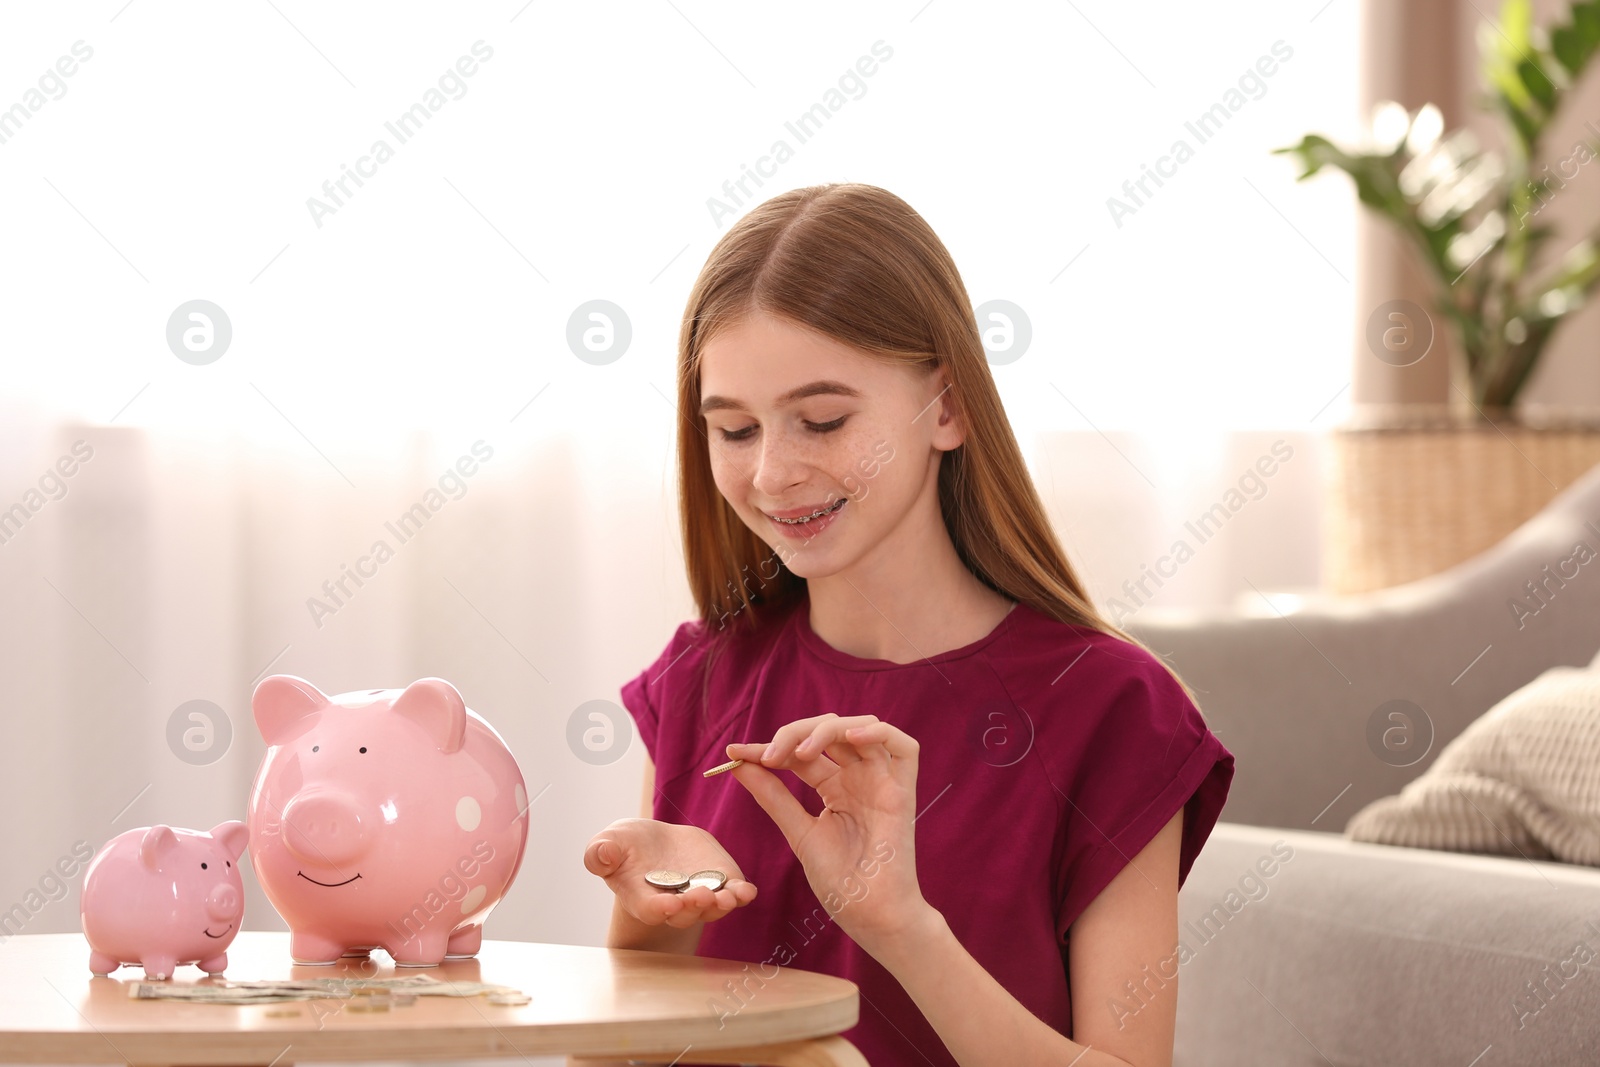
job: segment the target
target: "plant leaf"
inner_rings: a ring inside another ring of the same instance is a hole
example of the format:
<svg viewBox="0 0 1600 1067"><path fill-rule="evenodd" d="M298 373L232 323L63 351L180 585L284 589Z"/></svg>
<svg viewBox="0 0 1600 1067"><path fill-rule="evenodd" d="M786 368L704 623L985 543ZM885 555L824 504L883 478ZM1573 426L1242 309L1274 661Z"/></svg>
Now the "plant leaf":
<svg viewBox="0 0 1600 1067"><path fill-rule="evenodd" d="M1523 68L1537 54L1532 42L1532 16L1530 0L1503 0L1498 27L1486 21L1478 26L1478 39L1482 62L1482 73L1493 93L1499 108L1511 123L1522 146L1524 158L1532 158L1549 108L1539 96L1550 83L1535 67L1525 77Z"/></svg>
<svg viewBox="0 0 1600 1067"><path fill-rule="evenodd" d="M1517 61L1516 69L1519 80L1541 107L1542 112L1539 116L1541 123L1549 114L1554 107L1557 97L1557 90L1539 65L1532 58L1523 58Z"/></svg>
<svg viewBox="0 0 1600 1067"><path fill-rule="evenodd" d="M1585 47L1582 35L1576 28L1568 26L1555 27L1551 32L1551 51L1572 79L1576 80L1585 65L1589 52Z"/></svg>
<svg viewBox="0 0 1600 1067"><path fill-rule="evenodd" d="M1572 27L1579 36L1585 51L1585 61L1600 47L1600 0L1589 0L1589 2L1573 4L1572 12Z"/></svg>

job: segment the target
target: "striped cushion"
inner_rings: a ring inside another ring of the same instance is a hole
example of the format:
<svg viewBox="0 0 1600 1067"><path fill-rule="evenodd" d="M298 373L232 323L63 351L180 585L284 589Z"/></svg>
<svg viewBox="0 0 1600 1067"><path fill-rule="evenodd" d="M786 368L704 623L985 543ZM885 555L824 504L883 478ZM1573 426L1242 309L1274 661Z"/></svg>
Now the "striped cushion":
<svg viewBox="0 0 1600 1067"><path fill-rule="evenodd" d="M1344 830L1349 839L1383 844L1545 859L1600 866L1600 656L1587 667L1557 666L1505 697L1442 750L1433 765L1398 794L1372 802L1353 816Z"/></svg>

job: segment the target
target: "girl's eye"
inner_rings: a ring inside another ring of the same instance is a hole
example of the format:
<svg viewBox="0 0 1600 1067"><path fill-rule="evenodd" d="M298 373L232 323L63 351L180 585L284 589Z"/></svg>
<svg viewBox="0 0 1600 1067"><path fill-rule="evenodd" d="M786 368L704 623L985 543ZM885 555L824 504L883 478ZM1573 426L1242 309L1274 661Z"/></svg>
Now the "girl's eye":
<svg viewBox="0 0 1600 1067"><path fill-rule="evenodd" d="M823 434L834 432L843 426L849 416L843 416L828 423L812 423L807 421L803 424L814 433ZM754 433L756 426L749 426L737 431L721 430L721 436L724 441L735 442L746 440Z"/></svg>

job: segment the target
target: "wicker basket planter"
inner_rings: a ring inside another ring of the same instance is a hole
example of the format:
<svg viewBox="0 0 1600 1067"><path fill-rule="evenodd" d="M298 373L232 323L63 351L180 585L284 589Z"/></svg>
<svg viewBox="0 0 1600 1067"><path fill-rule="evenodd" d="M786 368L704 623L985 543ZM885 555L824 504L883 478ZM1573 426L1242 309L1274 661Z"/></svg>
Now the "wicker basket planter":
<svg viewBox="0 0 1600 1067"><path fill-rule="evenodd" d="M1463 417L1433 408L1392 407L1367 411L1332 432L1330 485L1325 515L1324 586L1336 593L1357 593L1395 585L1442 571L1493 546L1600 461L1600 416L1549 418Z"/></svg>

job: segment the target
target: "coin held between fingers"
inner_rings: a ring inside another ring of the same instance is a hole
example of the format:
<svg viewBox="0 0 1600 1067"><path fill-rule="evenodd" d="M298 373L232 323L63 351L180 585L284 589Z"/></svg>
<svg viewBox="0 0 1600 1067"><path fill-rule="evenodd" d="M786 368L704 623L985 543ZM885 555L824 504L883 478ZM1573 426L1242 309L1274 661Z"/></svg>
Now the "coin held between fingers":
<svg viewBox="0 0 1600 1067"><path fill-rule="evenodd" d="M745 761L741 759L735 759L728 762L703 772L703 777L708 778L731 770L741 765Z"/></svg>

